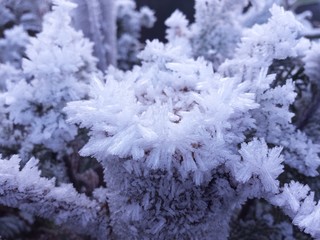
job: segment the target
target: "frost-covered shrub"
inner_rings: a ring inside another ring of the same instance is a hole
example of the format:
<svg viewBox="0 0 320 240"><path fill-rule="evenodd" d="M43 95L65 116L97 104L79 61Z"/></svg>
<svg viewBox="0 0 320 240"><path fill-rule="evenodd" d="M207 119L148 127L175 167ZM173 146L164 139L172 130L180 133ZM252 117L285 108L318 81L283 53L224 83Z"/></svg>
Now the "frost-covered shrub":
<svg viewBox="0 0 320 240"><path fill-rule="evenodd" d="M268 80L263 82L260 75L262 71L267 71L267 69L272 63L273 59L284 59L301 55L301 51L308 47L308 41L299 38L299 32L302 27L294 18L293 14L288 14L284 15L279 13L277 16L273 17L269 20L269 26L265 27L257 25L244 33L243 40L236 53L236 57L231 60L228 60L220 66L220 71L232 76L239 74L239 78L253 83L252 86L257 93L257 100L262 111L255 111L254 113L257 125L256 133L258 137L264 137L268 142L272 144L285 146L286 163L292 167L296 168L304 174L313 176L318 175L317 169L320 163L318 156L319 146L313 145L309 139L301 132L296 132L295 127L290 123L293 116L291 112L283 113L283 106L288 110L289 106L293 103L295 97L294 86L290 79L271 90L265 88L271 85L273 79L271 74ZM271 31L271 28L274 32L273 37L262 34L266 31ZM282 26L276 26L280 21ZM254 39L254 35L261 36ZM280 92L286 92L285 96Z"/></svg>
<svg viewBox="0 0 320 240"><path fill-rule="evenodd" d="M74 30L71 26L70 12L75 6L69 2L61 1L55 1L53 11L44 16L43 31L33 38L29 39L30 43L26 46L26 57L22 61L22 70L16 69L8 64L0 66L1 83L0 106L1 126L0 136L1 153L6 156L19 153L22 159L21 164L25 164L32 155L40 158L40 167L44 176L56 177L57 181L52 181L52 186L74 180L75 186L82 176L88 177L83 182L96 182L97 175L92 171L85 172L84 176L75 174L80 170L74 169L79 158L75 155L82 144L84 135L79 135L77 127L65 123L65 114L61 111L68 101L83 99L88 97L88 84L92 74L97 74L96 60L92 55L93 44L84 38L82 33ZM23 225L17 230L9 225L5 232L1 231L0 235L14 231L31 229L28 225ZM11 38L16 41L20 39L15 34L10 34ZM30 210L20 208L22 216ZM9 214L2 214L9 219L14 218ZM13 45L3 44L7 48L12 47L14 53ZM87 191L90 186L86 186L80 191ZM24 222L20 215L14 217ZM100 183L94 183L94 188Z"/></svg>
<svg viewBox="0 0 320 240"><path fill-rule="evenodd" d="M203 238L215 234L216 239L225 239L228 235L228 226L231 213L249 198L262 197L274 204L281 207L294 219L294 223L315 237L319 234L319 230L309 227L306 222L318 221L319 216L311 214L311 210L303 211L304 205L287 206L285 201L291 201L286 187L281 188L277 178L283 171L284 163L306 175L316 176L319 163L318 146L311 143L307 136L297 130L291 123L292 114L288 109L295 99L294 86L291 80L280 86L272 86L275 74L268 74L268 69L276 59L284 59L297 56L308 47L308 42L300 36L302 26L295 20L293 14L285 12L281 8L274 6L271 11L272 17L264 25L256 25L244 32L234 58L225 61L215 73L211 64L201 59L194 60L184 53L184 48L179 48L177 43L164 45L156 41L150 42L141 54L142 66L125 73L116 73L111 70L104 84L97 79L91 90L94 99L70 103L66 109L71 122L79 123L90 130L90 140L80 153L86 156L94 156L104 167L105 180L108 184L107 202L110 208L111 226L116 237L123 239L160 238ZM284 146L284 156L280 156L281 146L269 149L268 145ZM176 25L182 29L186 25L183 20ZM309 199L306 191L300 199ZM178 207L175 203L177 198L183 207ZM169 39L178 39L168 32ZM273 31L272 37L263 33ZM173 31L174 24L167 22ZM203 206L194 208L200 201ZM182 194L176 195L180 188Z"/></svg>
<svg viewBox="0 0 320 240"><path fill-rule="evenodd" d="M92 128L91 137L87 145L81 150L82 154L95 156L105 168L105 180L108 184L108 204L110 209L113 232L119 238L133 238L137 239L154 237L159 238L185 238L204 237L221 229L221 237L227 237L228 216L236 203L230 204L235 195L227 191L223 193L212 189L219 188L232 190L227 180L213 177L213 172L227 161L236 160L237 145L242 139L229 129L233 118L241 116L250 109L257 107L253 100L254 95L246 92L247 86L235 86L232 79L223 79L213 73L211 65L202 60L194 60L184 57L181 49L166 47L161 43L155 41L148 44L145 50L140 55L143 60L142 67L136 67L130 72L116 75L110 74L104 84L97 81L91 93L97 98L83 102L70 103L67 109L71 122L80 122L83 127ZM217 215L220 208L229 210L224 215L224 221ZM221 197L221 203L210 206L212 200ZM214 227L209 224L213 221L223 225ZM221 168L221 174L228 170ZM168 187L173 189L168 192Z"/></svg>
<svg viewBox="0 0 320 240"><path fill-rule="evenodd" d="M287 64L295 69L305 68L304 75L310 78L310 86L317 86L318 46L303 38L304 30L293 14L275 5L267 15L264 11L275 1L240 1L236 4L230 1L200 0L196 2L196 21L192 26L180 12L176 12L166 21L168 43L164 44L156 40L148 43L138 57L142 64L127 72L110 66L104 78L95 68L96 60L92 55L92 44L70 26L70 11L74 5L67 1L56 0L53 11L44 17L43 32L29 42L21 71L2 64L0 74L6 80L1 80L0 111L1 121L1 152L9 157L0 160L0 205L21 209L23 216L38 216L46 218L74 232L89 235L95 239L223 239L242 235L256 223L273 230L269 237L289 239L295 237L295 231L286 217L278 221L270 204L280 208L300 230L316 238L320 237L319 203L314 198L315 194L302 178L318 176L319 148L315 134L307 120L305 130L298 124L301 114L292 123L293 113L299 113L300 106L316 96L311 87L306 89L307 95L298 92L300 74L294 76L283 67ZM105 187L98 188L97 174L92 169L77 179L92 179L91 190L87 196L79 193L76 182L71 180L74 186L65 183L71 179L64 178L66 170L73 171L79 164L65 166L62 161L66 159L80 163L75 151L87 138L79 133L79 126L89 131L89 139L80 152L82 156L96 158L101 166ZM130 8L122 10L121 20L129 26L136 22L133 35L140 29L141 17L125 18L133 10L131 2L117 2ZM56 179L41 178L38 163L43 173L50 167ZM230 233L238 218L238 226L247 227L243 231ZM243 205L252 207L247 215ZM148 23L153 18L148 10ZM22 156L10 156L16 152ZM123 46L124 52L131 49ZM101 24L96 18L96 26Z"/></svg>
<svg viewBox="0 0 320 240"><path fill-rule="evenodd" d="M53 12L46 14L43 25L44 30L34 38L30 38L30 43L27 47L26 52L27 58L23 59L22 68L22 79L14 84L10 84L7 91L1 96L4 100L2 107L7 114L7 119L14 123L16 128L15 130L20 129L21 138L16 140L20 148L20 153L27 154L28 158L31 153L36 154L35 149L38 144L51 150L56 153L62 154L68 152L68 145L74 138L77 133L77 127L66 125L64 115L61 110L67 102L87 97L87 85L89 81L90 74L95 72L95 58L92 57L92 45L88 40L84 39L81 33L74 30L70 27L71 18L67 15L71 6L61 2L59 6L55 6ZM8 139L2 139L2 146L6 147L6 140L12 138L12 131L7 136Z"/></svg>

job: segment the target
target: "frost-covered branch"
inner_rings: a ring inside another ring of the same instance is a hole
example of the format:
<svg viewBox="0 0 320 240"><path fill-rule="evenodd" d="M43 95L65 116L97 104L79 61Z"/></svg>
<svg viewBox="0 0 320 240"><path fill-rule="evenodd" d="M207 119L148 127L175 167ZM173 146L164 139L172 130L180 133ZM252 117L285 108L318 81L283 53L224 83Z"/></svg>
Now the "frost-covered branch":
<svg viewBox="0 0 320 240"><path fill-rule="evenodd" d="M64 184L60 186L55 186L55 179L50 180L40 176L40 172L37 167L38 161L33 158L28 161L24 167L20 170L20 159L16 155L7 160L0 159L0 204L10 207L18 208L35 215L52 220L57 224L71 229L77 232L97 237L106 235L107 227L107 219L106 210L103 204L89 198L82 194L77 193L71 184Z"/></svg>
<svg viewBox="0 0 320 240"><path fill-rule="evenodd" d="M316 239L320 239L320 202L314 202L314 194L307 185L304 185L294 181L292 181L288 184L285 184L283 188L281 189L281 193L269 199L275 205L280 207L284 209L286 213L293 219L293 223L305 232L310 234Z"/></svg>
<svg viewBox="0 0 320 240"><path fill-rule="evenodd" d="M141 52L142 66L126 72L110 69L105 83L97 79L91 86L91 99L69 103L65 109L71 122L78 123L83 127L90 129L90 140L80 152L86 156L94 156L105 167L105 181L109 184L108 203L110 208L112 228L119 239L128 236L135 239L155 237L162 238L193 238L215 232L223 239L227 236L227 231L221 231L217 226L227 226L232 212L249 197L261 197L268 193L277 193L279 188L278 176L282 171L282 157L279 156L281 148L269 149L265 141L255 139L247 144L243 144L239 153L238 145L245 141L245 132L254 125L249 111L260 108L253 100L255 95L249 92L250 86L245 83L239 85L236 78L225 78L213 72L211 64L201 59L194 60L184 53L182 48L154 41L148 42L145 49ZM184 200L182 209L174 204L178 196ZM220 215L219 207L225 209L227 215ZM177 215L185 216L177 222ZM210 201L217 202L209 208ZM165 191L171 187L172 191ZM210 222L214 225L209 228Z"/></svg>
<svg viewBox="0 0 320 240"><path fill-rule="evenodd" d="M267 69L272 65L274 59L285 59L300 56L309 46L309 41L301 37L303 28L301 24L297 21L292 13L286 12L281 8L274 5L271 11L272 16L266 24L256 25L244 32L242 40L233 59L225 61L220 67L219 71L228 76L234 76L238 78L240 82L251 82L252 91L256 93L256 99L260 106L257 110L253 110L253 114L256 121L256 136L265 138L268 143L284 146L285 160L286 164L298 170L302 173L309 176L314 176L318 175L317 169L320 164L320 160L318 154L320 149L318 145L313 143L303 132L297 130L291 122L293 115L289 110L289 106L294 102L296 95L293 83L289 78L282 86L271 87L275 76L267 73ZM266 32L273 32L272 36L263 33Z"/></svg>

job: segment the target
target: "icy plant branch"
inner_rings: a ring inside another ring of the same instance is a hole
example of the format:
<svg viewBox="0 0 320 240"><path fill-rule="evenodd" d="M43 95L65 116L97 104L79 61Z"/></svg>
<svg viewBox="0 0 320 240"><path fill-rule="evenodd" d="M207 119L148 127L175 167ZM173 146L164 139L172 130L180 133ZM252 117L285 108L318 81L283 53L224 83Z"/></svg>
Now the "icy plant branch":
<svg viewBox="0 0 320 240"><path fill-rule="evenodd" d="M57 224L70 228L80 233L88 234L94 236L101 236L106 234L107 226L107 218L105 209L103 205L95 200L90 199L84 195L80 194L73 188L71 184L64 184L60 186L55 186L55 179L47 179L40 176L40 172L37 167L38 161L33 158L28 161L24 167L20 170L20 160L18 156L13 156L8 160L0 159L0 204L11 207L17 208L38 216L52 220Z"/></svg>
<svg viewBox="0 0 320 240"><path fill-rule="evenodd" d="M289 216L293 219L293 223L306 232L312 235L316 239L320 239L320 202L314 202L314 192L310 191L310 188L306 185L293 181L292 180L289 184L285 184L281 189L281 193L275 196L270 199L273 204L280 207L284 209Z"/></svg>

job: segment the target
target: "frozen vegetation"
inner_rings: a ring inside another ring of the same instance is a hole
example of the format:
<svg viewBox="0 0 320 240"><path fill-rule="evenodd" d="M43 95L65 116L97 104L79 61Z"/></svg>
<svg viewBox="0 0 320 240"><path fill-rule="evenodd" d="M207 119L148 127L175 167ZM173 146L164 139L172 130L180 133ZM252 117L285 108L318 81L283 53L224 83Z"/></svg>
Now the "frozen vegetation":
<svg viewBox="0 0 320 240"><path fill-rule="evenodd" d="M142 27L151 28L156 20L154 11L145 6L138 10L133 0L80 0L27 1L18 8L15 0L1 2L0 9L2 35L0 43L0 236L11 239L83 239L260 239L320 239L320 180L319 175L320 157L320 107L320 44L317 39L318 30L307 20L308 12L297 15L292 11L298 2L275 0L195 0L195 21L191 22L177 9L166 21L166 43L155 40L139 42ZM46 219L46 224L39 223L39 219ZM48 233L39 232L39 225Z"/></svg>

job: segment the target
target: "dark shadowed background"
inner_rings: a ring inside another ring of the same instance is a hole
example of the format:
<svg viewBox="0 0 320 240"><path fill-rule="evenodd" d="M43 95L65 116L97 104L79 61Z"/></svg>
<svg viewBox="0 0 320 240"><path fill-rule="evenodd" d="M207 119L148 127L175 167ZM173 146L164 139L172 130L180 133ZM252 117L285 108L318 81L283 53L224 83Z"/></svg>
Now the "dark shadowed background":
<svg viewBox="0 0 320 240"><path fill-rule="evenodd" d="M142 6L148 6L155 11L157 19L155 26L151 29L143 29L142 34L142 40L143 42L148 39L154 39L156 38L162 41L166 40L165 39L165 27L164 22L177 8L184 13L190 21L193 21L194 11L194 0L136 0L137 6L139 8Z"/></svg>

